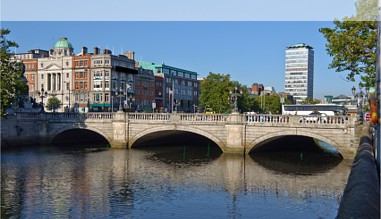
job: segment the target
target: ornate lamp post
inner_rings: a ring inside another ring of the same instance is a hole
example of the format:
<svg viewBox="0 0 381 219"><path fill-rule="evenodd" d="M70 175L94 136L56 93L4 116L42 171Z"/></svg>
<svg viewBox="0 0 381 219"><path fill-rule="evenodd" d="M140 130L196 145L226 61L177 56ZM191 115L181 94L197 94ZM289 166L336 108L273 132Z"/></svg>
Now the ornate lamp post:
<svg viewBox="0 0 381 219"><path fill-rule="evenodd" d="M235 86L234 90L234 94L230 89L229 94L228 101L229 99L229 101L234 103L234 107L232 113L238 113L238 108L237 104L238 96L239 98L242 94L243 93L241 89L238 94L237 92L238 88Z"/></svg>
<svg viewBox="0 0 381 219"><path fill-rule="evenodd" d="M356 88L353 86L351 90L352 90L352 93L356 99L357 103L357 113L359 117L359 121L362 121L363 117L363 110L364 98L365 96L362 90L361 91L362 87L363 86L359 85L360 92L356 93ZM369 90L369 88L366 88L366 92L370 91Z"/></svg>
<svg viewBox="0 0 381 219"><path fill-rule="evenodd" d="M177 99L174 103L175 109L175 113L177 113L177 107L180 106L180 101L178 100Z"/></svg>
<svg viewBox="0 0 381 219"><path fill-rule="evenodd" d="M133 102L135 102L135 98L131 95L129 97L129 107L131 110Z"/></svg>
<svg viewBox="0 0 381 219"><path fill-rule="evenodd" d="M117 90L116 92L116 96L120 97L119 98L119 107L118 111L123 111L122 101L122 97L124 97L124 92L123 92L121 87L120 86L119 93L119 95Z"/></svg>
<svg viewBox="0 0 381 219"><path fill-rule="evenodd" d="M45 89L43 88L40 89L42 90L37 92L37 94L40 96L42 104L42 108L41 111L44 112L44 99L47 95L47 92L43 90Z"/></svg>

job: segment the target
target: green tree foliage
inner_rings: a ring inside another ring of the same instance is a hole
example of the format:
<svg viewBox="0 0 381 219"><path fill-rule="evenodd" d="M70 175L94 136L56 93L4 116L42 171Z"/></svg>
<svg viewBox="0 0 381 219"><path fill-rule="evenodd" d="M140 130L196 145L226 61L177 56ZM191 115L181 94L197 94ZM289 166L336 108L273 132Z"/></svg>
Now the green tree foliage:
<svg viewBox="0 0 381 219"><path fill-rule="evenodd" d="M61 108L61 101L59 99L55 97L51 97L46 104L46 106L47 110L51 110L54 111L60 108Z"/></svg>
<svg viewBox="0 0 381 219"><path fill-rule="evenodd" d="M310 97L308 97L301 103L304 104L316 104L321 103L321 101L317 99L314 99Z"/></svg>
<svg viewBox="0 0 381 219"><path fill-rule="evenodd" d="M230 110L228 99L229 95L229 91L232 87L232 83L230 80L230 74L224 75L210 72L206 79L200 84L201 89L201 93L199 99L200 103L200 107L204 109L208 107L213 108L214 111L218 113L222 113L226 112Z"/></svg>
<svg viewBox="0 0 381 219"><path fill-rule="evenodd" d="M10 52L10 48L15 47L17 48L19 46L13 41L7 40L6 37L11 31L7 29L1 29L1 51L0 53L1 59L0 90L1 116L6 116L6 109L13 105L17 105L21 102L25 100L26 95L28 91L28 88L24 80L23 73L23 64L19 62L10 59L13 57L13 53Z"/></svg>
<svg viewBox="0 0 381 219"><path fill-rule="evenodd" d="M262 113L268 113L270 112L274 114L278 114L281 113L281 109L280 96L276 94L269 94L271 95L266 95L258 96L257 99L259 101L260 105L261 106L259 111Z"/></svg>
<svg viewBox="0 0 381 219"><path fill-rule="evenodd" d="M338 72L348 71L347 80L355 82L358 75L360 77L359 84L366 87L374 86L376 77L375 73L376 53L377 39L376 41L377 17L377 0L358 0L356 4L356 15L354 16L343 18L343 21L334 20L335 28L322 28L319 30L327 40L326 49L327 52L333 59L328 68L334 69Z"/></svg>

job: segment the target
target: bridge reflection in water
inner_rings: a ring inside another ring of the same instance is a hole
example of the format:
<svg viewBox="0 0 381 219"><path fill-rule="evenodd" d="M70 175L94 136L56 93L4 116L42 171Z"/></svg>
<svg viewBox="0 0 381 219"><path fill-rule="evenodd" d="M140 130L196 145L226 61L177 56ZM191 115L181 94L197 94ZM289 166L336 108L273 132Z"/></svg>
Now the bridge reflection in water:
<svg viewBox="0 0 381 219"><path fill-rule="evenodd" d="M296 163L292 163L285 157L272 154L271 158L258 156L251 157L220 153L215 147L208 152L207 144L202 149L188 146L168 147L143 147L127 150L110 149L102 150L89 148L80 150L57 149L59 150L17 152L7 151L2 153L2 217L20 216L25 217L54 215L58 218L63 217L79 217L90 218L94 217L161 218L210 218L218 214L222 218L236 217L243 218L283 218L287 215L297 218L332 218L336 215L339 202L350 168L350 163L343 161L327 165L315 156L315 163L322 165L320 169L311 168L300 173ZM299 163L308 167L305 163Z"/></svg>

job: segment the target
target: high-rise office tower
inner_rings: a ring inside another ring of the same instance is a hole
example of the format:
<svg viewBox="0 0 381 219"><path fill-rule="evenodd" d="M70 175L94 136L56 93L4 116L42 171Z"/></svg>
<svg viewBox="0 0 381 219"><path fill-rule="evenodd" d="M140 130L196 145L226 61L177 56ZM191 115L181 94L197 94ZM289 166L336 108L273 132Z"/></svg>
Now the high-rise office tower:
<svg viewBox="0 0 381 219"><path fill-rule="evenodd" d="M314 51L312 47L303 43L299 43L292 46L287 47L285 54L285 92L289 93L293 96L296 103L300 103L301 102L308 97L313 98L313 86L314 64Z"/></svg>

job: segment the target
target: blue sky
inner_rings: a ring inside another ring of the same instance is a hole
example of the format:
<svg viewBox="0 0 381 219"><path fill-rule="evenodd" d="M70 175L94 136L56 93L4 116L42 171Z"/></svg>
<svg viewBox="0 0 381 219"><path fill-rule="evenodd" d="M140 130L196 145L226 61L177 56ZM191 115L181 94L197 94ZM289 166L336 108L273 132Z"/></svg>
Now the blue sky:
<svg viewBox="0 0 381 219"><path fill-rule="evenodd" d="M7 37L20 45L16 53L25 52L31 49L39 48L47 50L53 48L56 41L63 36L68 38L75 48L75 52L79 53L82 46L88 47L90 51L96 46L113 50L117 54L130 50L135 51L136 59L159 63L163 62L169 65L195 71L203 78L211 72L231 75L231 79L249 86L253 83L261 83L267 86L274 86L277 92L284 91L284 55L286 47L303 42L313 47L315 52L314 98L321 98L325 95L351 95L351 87L358 84L344 81L346 73L337 73L328 67L331 60L325 50L326 40L318 30L322 27L333 27L332 20L353 14L355 10L354 4L355 0L291 0L287 1L279 0L270 1L246 0L231 1L221 0L197 0L189 1L167 0L143 0L139 1L123 0L113 0L111 5L103 1L93 0L55 2L50 0L29 1L25 0L1 0L1 27L11 29L11 34ZM17 8L17 13L12 9Z"/></svg>

